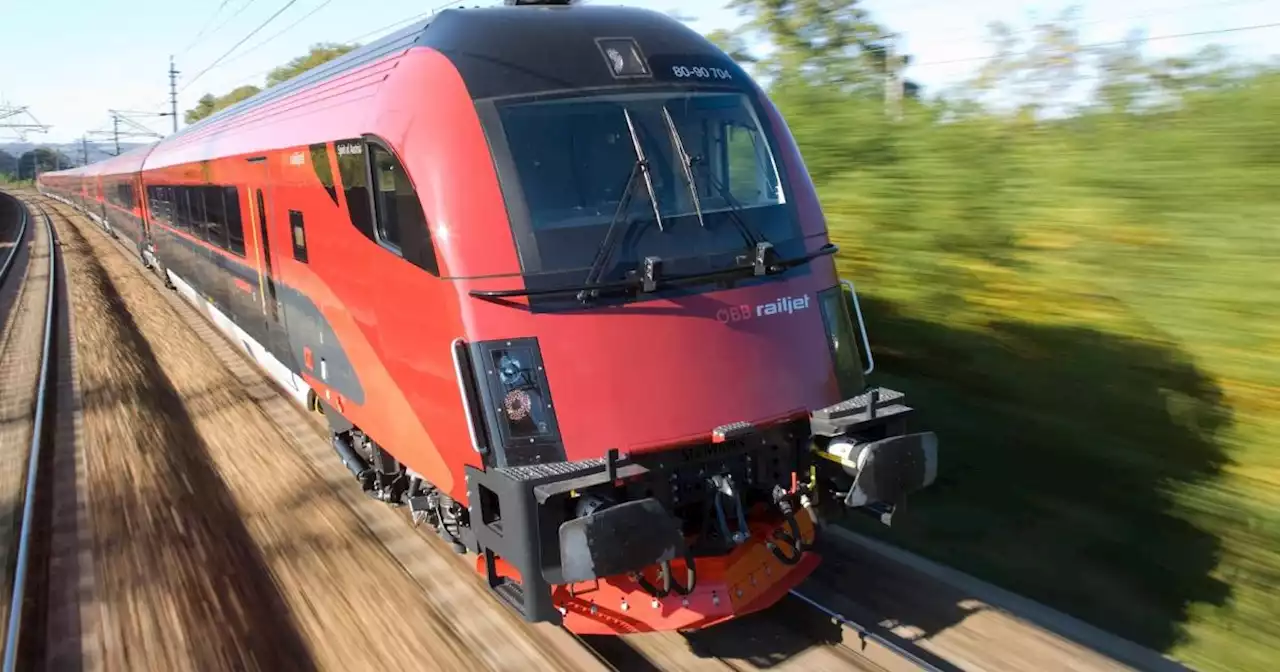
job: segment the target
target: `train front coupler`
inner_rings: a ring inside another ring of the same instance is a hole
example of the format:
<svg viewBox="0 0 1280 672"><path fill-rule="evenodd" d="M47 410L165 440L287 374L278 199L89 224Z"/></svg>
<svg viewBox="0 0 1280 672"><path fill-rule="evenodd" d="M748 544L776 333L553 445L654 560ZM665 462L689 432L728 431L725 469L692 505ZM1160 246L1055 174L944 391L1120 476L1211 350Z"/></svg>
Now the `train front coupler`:
<svg viewBox="0 0 1280 672"><path fill-rule="evenodd" d="M607 458L482 469L466 466L474 549L480 553L477 569L488 578L489 586L500 599L530 622L562 623L564 612L552 597L557 586L602 582L611 577L629 575L685 557L686 547L679 522L664 504L651 496L627 497L621 484L645 479L650 470L610 451Z"/></svg>
<svg viewBox="0 0 1280 672"><path fill-rule="evenodd" d="M842 508L872 515L888 526L896 508L903 504L909 494L929 486L935 481L937 472L937 438L933 432L908 433L907 422L914 410L903 403L905 397L901 392L877 387L833 405L811 412L810 417L813 464L811 487L824 513L838 513Z"/></svg>

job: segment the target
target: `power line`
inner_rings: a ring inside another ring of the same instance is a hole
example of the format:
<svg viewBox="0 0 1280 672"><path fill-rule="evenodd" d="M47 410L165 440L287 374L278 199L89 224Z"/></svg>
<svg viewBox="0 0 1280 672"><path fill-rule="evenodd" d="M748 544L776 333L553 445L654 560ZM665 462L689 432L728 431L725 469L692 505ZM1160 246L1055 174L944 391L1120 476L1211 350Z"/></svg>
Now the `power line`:
<svg viewBox="0 0 1280 672"><path fill-rule="evenodd" d="M358 42L365 38L408 25L426 18L438 12L449 5L455 4L461 0L451 0L449 2L439 5L428 11L379 27L356 36L340 40L339 44L349 44ZM230 84L238 84L256 79L271 72L275 67L260 71L236 79ZM234 58L229 61L237 60Z"/></svg>
<svg viewBox="0 0 1280 672"><path fill-rule="evenodd" d="M220 64L230 63L278 38L330 4L332 0L326 0L290 25L232 58L226 58L241 45L291 6L297 0L291 0L271 17L228 51L187 82L177 93L183 92L197 79L206 74ZM411 16L340 41L340 43L349 44L377 34L402 27L423 19L465 0L449 0L436 5L427 11ZM233 84L252 80L269 73L274 67L236 80ZM254 1L250 0L210 34L215 33ZM150 114L171 104L171 98L167 98L151 108Z"/></svg>
<svg viewBox="0 0 1280 672"><path fill-rule="evenodd" d="M0 105L0 129L7 129L12 131L24 142L27 138L27 133L32 131L43 134L48 132L49 126L40 122L27 106L20 106ZM23 115L27 118L22 120Z"/></svg>
<svg viewBox="0 0 1280 672"><path fill-rule="evenodd" d="M427 11L372 30L357 36L345 40L346 43L354 42L382 32L404 26L431 16L448 7L457 4L464 0L449 0L435 6Z"/></svg>
<svg viewBox="0 0 1280 672"><path fill-rule="evenodd" d="M1162 35L1133 39L1117 40L1077 45L1079 50L1135 44L1143 44L1156 41L1232 33L1275 28L1280 27L1280 21L1275 23L1259 24L1221 29ZM1001 57L1000 55L989 56L971 57L916 63L912 67L927 67L931 66L994 60Z"/></svg>
<svg viewBox="0 0 1280 672"><path fill-rule="evenodd" d="M252 37L264 28L290 7L298 1L296 0L289 0L284 5L261 24L234 45L226 52L203 70L189 80L179 91L180 93L188 88L196 81L205 74L211 70Z"/></svg>
<svg viewBox="0 0 1280 672"><path fill-rule="evenodd" d="M428 17L439 11L445 6L442 5L423 13L380 27L346 40L346 42L354 42L383 32L392 29L398 28ZM453 4L452 2L446 4Z"/></svg>
<svg viewBox="0 0 1280 672"><path fill-rule="evenodd" d="M214 12L206 21L199 31L189 44L179 52L179 55L185 55L200 39L205 33L209 27L221 12L224 7L228 4L230 0L222 0Z"/></svg>
<svg viewBox="0 0 1280 672"><path fill-rule="evenodd" d="M1199 2L1119 17L1096 19L1065 24L1066 28L1073 29L1104 24L1118 24L1156 17L1170 16L1180 12L1186 12L1203 9L1219 10L1234 6L1258 4L1273 0L1216 0L1212 2ZM958 37L941 40L929 40L929 46L934 47L965 42L988 35L988 27L981 30L963 33ZM1007 35L1011 37L1035 34L1043 26L1037 26L1010 31ZM906 38L911 37L908 31Z"/></svg>
<svg viewBox="0 0 1280 672"><path fill-rule="evenodd" d="M333 0L325 0L321 4L312 9L312 10L278 32L243 51L239 54L225 61L224 65L234 62L253 52L259 48L273 41L294 28L330 4Z"/></svg>
<svg viewBox="0 0 1280 672"><path fill-rule="evenodd" d="M229 16L211 31L209 33L210 36L217 33L227 26L237 17L242 14L245 10L254 4L256 0L248 0L240 5L238 9Z"/></svg>

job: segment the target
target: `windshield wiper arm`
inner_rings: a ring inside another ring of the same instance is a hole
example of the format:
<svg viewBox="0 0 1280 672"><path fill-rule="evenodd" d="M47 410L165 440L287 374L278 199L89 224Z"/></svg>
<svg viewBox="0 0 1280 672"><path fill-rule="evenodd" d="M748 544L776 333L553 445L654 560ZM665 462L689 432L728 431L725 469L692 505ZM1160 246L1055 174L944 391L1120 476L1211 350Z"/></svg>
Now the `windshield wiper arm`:
<svg viewBox="0 0 1280 672"><path fill-rule="evenodd" d="M685 149L684 144L667 107L663 104L662 113L671 138L679 155L685 177L700 226L705 229L706 227L703 216L692 167L693 159Z"/></svg>
<svg viewBox="0 0 1280 672"><path fill-rule="evenodd" d="M753 231L740 214L744 209L730 191L715 175L712 171L708 170L707 175L712 185L729 206L727 211L734 224L751 248L758 248L760 244L770 242L763 236ZM698 161L704 163L702 157L698 157Z"/></svg>
<svg viewBox="0 0 1280 672"><path fill-rule="evenodd" d="M489 300L498 300L514 297L543 296L588 291L595 293L603 291L633 290L641 287L643 282L642 278L632 278L615 282L540 288L527 288L496 290L472 290L468 293L473 297ZM662 287L687 282L705 281L722 276L742 275L745 271L753 271L753 265L739 265L728 268L687 274L666 275L657 280L657 285ZM819 249L794 258L774 261L767 266L766 275L776 274L808 263L820 257L837 254L839 247L833 243L827 243Z"/></svg>
<svg viewBox="0 0 1280 672"><path fill-rule="evenodd" d="M642 172L652 207L655 219L660 232L665 231L653 185L649 163L636 130L629 110L624 107L623 112L633 144L639 166Z"/></svg>
<svg viewBox="0 0 1280 672"><path fill-rule="evenodd" d="M629 208L637 176L642 175L644 179L656 221L661 232L663 225L649 171L649 165L635 129L629 110L622 108L637 157L631 168L630 173L617 207L604 236L589 267L585 282L578 294L578 299L585 302L599 293L594 289L599 283L600 277L604 272L608 262L623 236L618 236L618 226L625 220Z"/></svg>

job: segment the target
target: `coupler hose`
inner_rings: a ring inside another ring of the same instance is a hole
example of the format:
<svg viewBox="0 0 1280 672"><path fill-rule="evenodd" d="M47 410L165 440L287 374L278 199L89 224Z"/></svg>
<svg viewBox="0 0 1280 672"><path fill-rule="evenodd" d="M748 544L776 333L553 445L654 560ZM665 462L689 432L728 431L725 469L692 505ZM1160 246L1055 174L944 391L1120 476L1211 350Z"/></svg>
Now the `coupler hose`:
<svg viewBox="0 0 1280 672"><path fill-rule="evenodd" d="M660 563L661 587L654 586L642 573L637 573L635 580L642 590L656 598L666 598L673 590L678 594L684 596L691 594L696 586L697 575L694 557L691 551L686 549L684 557L686 565L686 584L682 585L674 580L670 561L664 561Z"/></svg>
<svg viewBox="0 0 1280 672"><path fill-rule="evenodd" d="M804 541L792 504L787 498L779 498L777 504L784 517L787 526L790 530L790 534L781 530L777 530L772 534L773 538L789 546L794 550L794 555L790 555L783 552L778 544L770 542L768 546L773 555L782 563L788 565L795 565L800 561L807 546Z"/></svg>
<svg viewBox="0 0 1280 672"><path fill-rule="evenodd" d="M664 561L660 564L659 572L663 586L660 588L654 586L647 579L642 572L637 574L636 581L642 590L654 597L659 598L666 598L670 593L672 586L671 566L670 561Z"/></svg>
<svg viewBox="0 0 1280 672"><path fill-rule="evenodd" d="M672 589L682 596L686 596L692 593L696 586L697 576L694 557L692 551L687 548L684 557L687 569L685 586L681 586L678 582L672 581Z"/></svg>

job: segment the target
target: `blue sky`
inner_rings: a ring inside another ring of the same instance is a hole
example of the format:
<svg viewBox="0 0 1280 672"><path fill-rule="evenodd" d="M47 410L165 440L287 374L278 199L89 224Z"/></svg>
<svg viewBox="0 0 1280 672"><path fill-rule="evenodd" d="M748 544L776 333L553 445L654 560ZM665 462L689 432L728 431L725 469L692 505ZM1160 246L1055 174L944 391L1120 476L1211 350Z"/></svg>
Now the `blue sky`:
<svg viewBox="0 0 1280 672"><path fill-rule="evenodd" d="M197 74L284 5L289 0L228 0L214 20L208 21L223 0L0 0L0 23L6 38L0 41L0 103L28 105L41 121L54 127L46 136L31 136L33 141L64 142L79 138L86 131L110 128L107 109L162 110L168 97L168 55L178 55L180 113L205 92L221 93L242 84L261 84L269 69L305 52L312 42L345 41L430 10L439 0L298 0L212 71L191 82ZM1084 43L1122 40L1129 29L1142 27L1150 37L1280 23L1280 3L1275 0L1000 0L866 0L874 19L901 35L901 44L916 62L908 74L931 91L963 80L974 71L992 51L985 41L985 25L1000 19L1024 30L1035 18L1050 18L1069 5L1079 6ZM1280 28L1270 28L1148 42L1148 54L1186 53L1213 42L1230 46L1243 56L1258 58L1280 55ZM692 18L692 27L702 31L737 25L742 18L723 8L725 0L592 0L593 4L639 5ZM169 129L169 119L139 118L158 130ZM274 39L269 39L315 9L315 13ZM499 0L469 0L465 4L498 4ZM14 137L0 128L0 142ZM206 34L194 40L204 26Z"/></svg>

